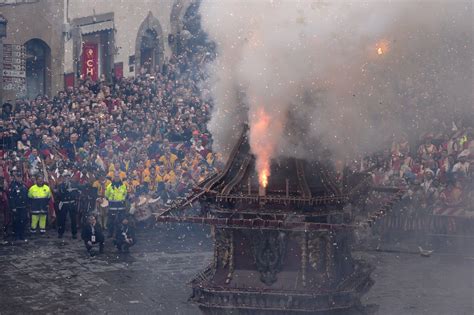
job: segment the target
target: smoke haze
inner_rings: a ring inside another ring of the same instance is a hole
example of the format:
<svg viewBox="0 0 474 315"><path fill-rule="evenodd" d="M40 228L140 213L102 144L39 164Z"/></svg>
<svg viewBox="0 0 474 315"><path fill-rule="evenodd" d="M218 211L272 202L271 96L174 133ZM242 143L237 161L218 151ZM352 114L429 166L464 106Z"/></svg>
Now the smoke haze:
<svg viewBox="0 0 474 315"><path fill-rule="evenodd" d="M253 152L259 154L256 147L264 143L272 143L271 156L313 157L322 149L330 149L337 157L348 158L358 154L367 154L387 145L386 141L405 130L418 135L432 124L435 118L451 122L455 115L472 114L473 102L473 6L471 1L267 1L203 0L200 8L203 28L217 44L218 56L210 66L211 77L209 81L215 104L209 127L214 139L215 149L226 152L233 145L232 139L242 123L256 121L259 111L264 111L270 118L269 128L263 132L250 132L250 140Z"/></svg>

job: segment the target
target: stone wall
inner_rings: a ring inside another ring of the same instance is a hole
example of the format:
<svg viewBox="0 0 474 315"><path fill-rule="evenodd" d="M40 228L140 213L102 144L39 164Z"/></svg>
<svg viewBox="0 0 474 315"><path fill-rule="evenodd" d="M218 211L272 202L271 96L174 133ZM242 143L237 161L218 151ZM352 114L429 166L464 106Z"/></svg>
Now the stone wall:
<svg viewBox="0 0 474 315"><path fill-rule="evenodd" d="M63 88L63 74L64 44L63 37L64 13L63 6L56 0L42 0L38 2L13 5L6 5L1 7L1 12L8 21L7 30L7 37L3 39L3 43L22 45L32 39L39 39L46 43L50 49L50 62L51 68L46 70L46 94L53 95ZM5 91L4 96L4 101L15 99L15 91Z"/></svg>
<svg viewBox="0 0 474 315"><path fill-rule="evenodd" d="M104 16L112 16L114 30L109 31L114 35L109 37L111 41L109 54L110 58L108 72L115 63L123 63L123 76L133 76L138 71L137 66L140 61L140 40L145 30L151 27L156 32L159 39L159 51L156 56L160 63L170 56L174 48L174 43L168 43L168 35L178 33L182 27L182 20L187 8L196 0L109 0L105 1L87 0L41 0L32 3L1 5L1 12L8 20L7 36L2 42L10 44L23 44L32 39L40 39L48 46L51 52L46 78L46 94L53 95L64 88L64 75L72 73L76 76L79 72L79 63L83 39L77 27L77 23L89 20L93 23ZM16 97L14 91L8 91L4 95L4 100L12 100ZM131 68L129 61L133 60L135 56L135 67Z"/></svg>
<svg viewBox="0 0 474 315"><path fill-rule="evenodd" d="M129 57L136 55L137 37L142 23L146 22L147 17L151 15L154 21L158 20L161 31L161 38L163 45L163 56L169 56L171 52L168 42L168 35L171 31L170 17L173 5L176 0L122 0L106 1L84 0L77 0L69 2L68 15L70 21L80 18L114 12L114 25L116 30L114 39L115 41L116 53L114 57L114 63L123 62L124 68L124 76L130 76L135 74L129 71ZM67 57L65 61L65 72L73 72L72 47L70 43L65 44L69 47Z"/></svg>

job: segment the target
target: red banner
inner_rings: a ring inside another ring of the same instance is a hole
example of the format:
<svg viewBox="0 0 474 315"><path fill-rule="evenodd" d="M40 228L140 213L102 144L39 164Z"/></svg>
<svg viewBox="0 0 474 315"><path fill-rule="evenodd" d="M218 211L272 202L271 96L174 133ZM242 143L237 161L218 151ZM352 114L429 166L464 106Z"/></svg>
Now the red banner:
<svg viewBox="0 0 474 315"><path fill-rule="evenodd" d="M121 79L123 76L123 62L119 62L121 63L115 63L114 66L114 74L116 79Z"/></svg>
<svg viewBox="0 0 474 315"><path fill-rule="evenodd" d="M64 74L64 84L65 88L72 87L74 87L74 73L67 73L69 74Z"/></svg>
<svg viewBox="0 0 474 315"><path fill-rule="evenodd" d="M95 82L98 78L98 69L99 71L98 62L98 45L95 43L86 43L83 45L82 56L82 69L81 74L84 79L88 77L92 78Z"/></svg>

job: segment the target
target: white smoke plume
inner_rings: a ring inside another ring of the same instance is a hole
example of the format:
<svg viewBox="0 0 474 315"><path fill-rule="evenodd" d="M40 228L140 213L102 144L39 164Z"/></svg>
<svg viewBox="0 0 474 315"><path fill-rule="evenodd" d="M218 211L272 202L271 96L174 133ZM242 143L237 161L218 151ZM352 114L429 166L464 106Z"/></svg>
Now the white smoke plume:
<svg viewBox="0 0 474 315"><path fill-rule="evenodd" d="M212 132L217 150L226 151L233 143L232 136L236 134L241 122L256 121L261 110L270 117L269 129L250 133L251 149L259 155L258 149L264 141L272 144L271 157L285 156L314 157L320 149L329 149L337 156L344 158L372 152L387 144L386 140L404 130L419 134L436 119L450 120L464 113L472 115L473 101L473 5L471 1L458 0L432 1L368 1L226 0L203 0L200 8L202 27L217 44L218 56L209 69L211 76L210 83L215 105L209 128Z"/></svg>

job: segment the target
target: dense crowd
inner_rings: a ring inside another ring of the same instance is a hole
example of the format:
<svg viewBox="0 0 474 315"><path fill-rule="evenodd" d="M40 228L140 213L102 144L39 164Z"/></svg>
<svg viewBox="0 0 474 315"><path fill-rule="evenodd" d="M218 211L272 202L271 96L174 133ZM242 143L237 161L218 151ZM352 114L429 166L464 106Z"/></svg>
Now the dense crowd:
<svg viewBox="0 0 474 315"><path fill-rule="evenodd" d="M103 77L96 82L86 78L78 86L61 91L53 99L43 94L32 100L19 99L13 104L5 104L2 109L2 119L0 123L0 180L2 187L2 206L8 224L8 188L15 176L22 179L29 188L36 182L35 178L40 175L52 190L52 198L58 195L60 185L67 180L94 197L83 197L82 211L85 217L104 200L106 187L117 177L127 186L127 199L131 203L136 202L144 195L158 202L159 206L165 206L177 197L186 195L195 184L223 166L219 154L211 152L211 139L206 128L210 110L208 91L199 85L205 78L203 66L212 56L212 51L201 46L195 46L178 55L173 55L161 65L155 68L145 64L135 78L115 78L109 83ZM50 218L58 214L60 200L50 201Z"/></svg>
<svg viewBox="0 0 474 315"><path fill-rule="evenodd" d="M415 143L411 143L406 135L392 142L392 148L375 158L369 159L368 164L379 165L373 172L373 180L376 185L394 186L403 187L406 191L403 210L408 210L410 214L442 214L449 210L454 214L456 208L471 210L474 203L474 171L472 165L474 158L474 128L468 123L460 121L449 123L434 121L432 132L426 133Z"/></svg>
<svg viewBox="0 0 474 315"><path fill-rule="evenodd" d="M221 157L211 150L212 140L206 127L211 108L209 92L200 84L207 78L203 66L214 57L214 50L197 45L177 55L173 55L161 65L154 68L146 63L135 78L114 78L109 82L102 78L96 82L86 78L75 87L60 92L52 98L42 95L32 100L19 99L3 106L0 127L0 182L2 190L1 206L4 211L5 229L16 217L10 212L11 204L8 193L16 179L23 182L28 189L44 180L53 192L48 203L49 223L58 214L58 231L60 238L64 232L67 211L71 219L73 237L77 233L75 217L79 216L83 225L98 217L103 227L109 229L109 237L113 227L107 219L107 187L126 188L128 206L142 204L145 196L159 207L165 207L178 197L186 196L197 183L223 167ZM460 122L447 124L438 121L433 124L433 132L424 135L416 145L405 136L393 142L391 149L377 156L368 157L360 168L375 166L372 172L375 185L403 186L413 211L438 207L453 207L474 204L472 166L474 147L473 127ZM43 216L31 218L32 233L38 225L44 227ZM67 205L73 198L81 203L73 206L82 213L77 213ZM70 184L83 194L73 195ZM121 223L125 217L119 217L115 223Z"/></svg>

